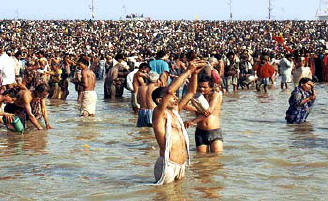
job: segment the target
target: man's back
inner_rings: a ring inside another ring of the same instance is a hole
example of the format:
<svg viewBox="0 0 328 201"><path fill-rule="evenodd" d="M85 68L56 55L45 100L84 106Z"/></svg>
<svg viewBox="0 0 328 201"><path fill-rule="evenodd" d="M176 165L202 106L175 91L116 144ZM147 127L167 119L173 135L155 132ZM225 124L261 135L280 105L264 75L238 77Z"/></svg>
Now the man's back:
<svg viewBox="0 0 328 201"><path fill-rule="evenodd" d="M83 73L83 76L86 76L83 78L84 82L84 90L87 91L93 91L95 89L96 81L96 77L93 71L89 70L85 70Z"/></svg>
<svg viewBox="0 0 328 201"><path fill-rule="evenodd" d="M159 74L161 74L165 71L169 72L169 64L168 66L167 62L164 61L160 59L158 60L156 60L150 61L149 66L150 66L152 71L154 71Z"/></svg>

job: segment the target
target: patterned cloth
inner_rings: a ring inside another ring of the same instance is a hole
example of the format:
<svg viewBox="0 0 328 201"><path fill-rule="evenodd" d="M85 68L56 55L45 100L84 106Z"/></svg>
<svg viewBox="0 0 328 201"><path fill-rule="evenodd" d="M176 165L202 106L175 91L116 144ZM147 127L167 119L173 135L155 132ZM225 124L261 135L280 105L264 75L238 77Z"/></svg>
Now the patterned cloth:
<svg viewBox="0 0 328 201"><path fill-rule="evenodd" d="M290 105L287 111L286 110L286 115L285 119L287 120L287 123L295 124L299 124L300 123L305 122L311 110L314 103L314 99L313 101L309 101L304 104L300 104L305 98L309 98L312 94L309 92L304 91L301 87L300 88L299 86L295 88L291 94L291 96L289 99L289 105Z"/></svg>

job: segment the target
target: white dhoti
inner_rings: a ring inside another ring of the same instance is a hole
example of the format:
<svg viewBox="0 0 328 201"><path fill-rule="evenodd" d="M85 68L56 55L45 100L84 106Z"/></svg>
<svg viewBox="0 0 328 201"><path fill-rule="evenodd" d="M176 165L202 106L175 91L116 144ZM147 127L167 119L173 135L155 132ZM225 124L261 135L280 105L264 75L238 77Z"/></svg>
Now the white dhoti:
<svg viewBox="0 0 328 201"><path fill-rule="evenodd" d="M161 177L162 179L162 184L165 184L173 182L175 180L179 180L183 178L185 174L186 164L186 162L183 164L182 165L169 160L166 162L165 173L164 170L164 166L165 164L164 159L165 161L164 157L159 157L156 162L155 165L154 170L154 174L156 182L160 181Z"/></svg>
<svg viewBox="0 0 328 201"><path fill-rule="evenodd" d="M166 143L164 157L160 156L157 160L155 164L154 171L154 175L156 182L157 185L160 185L169 183L174 181L174 180L183 178L185 174L186 164L187 166L187 161L183 164L182 165L174 162L170 160L170 151L172 142L171 141L171 129L172 119L171 115L167 112L166 111L167 116L166 129L165 137ZM174 110L173 113L175 114L182 129L182 131L185 141L186 145L186 149L188 157L188 164L190 163L189 144L189 139L188 135L181 118L177 111Z"/></svg>
<svg viewBox="0 0 328 201"><path fill-rule="evenodd" d="M86 112L90 115L95 115L96 108L97 96L96 91L83 91L82 93L81 110L81 114L82 116L84 112Z"/></svg>

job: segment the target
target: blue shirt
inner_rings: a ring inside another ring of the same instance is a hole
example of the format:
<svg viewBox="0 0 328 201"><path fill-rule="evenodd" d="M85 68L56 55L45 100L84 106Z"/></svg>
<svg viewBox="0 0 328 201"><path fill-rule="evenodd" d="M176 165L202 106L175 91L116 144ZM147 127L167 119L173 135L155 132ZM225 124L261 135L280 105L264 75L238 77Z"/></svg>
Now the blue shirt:
<svg viewBox="0 0 328 201"><path fill-rule="evenodd" d="M314 101L309 101L304 104L300 103L306 98L308 98L313 95L309 92L304 91L301 87L300 88L299 86L295 88L291 94L291 96L289 99L289 105L290 105L287 111L286 110L286 115L285 119L287 120L287 123L295 124L299 124L300 123L305 122L310 112L313 105Z"/></svg>
<svg viewBox="0 0 328 201"><path fill-rule="evenodd" d="M168 63L162 60L152 60L154 61L150 61L149 66L150 66L152 71L154 71L160 75L165 71L169 72L169 67Z"/></svg>

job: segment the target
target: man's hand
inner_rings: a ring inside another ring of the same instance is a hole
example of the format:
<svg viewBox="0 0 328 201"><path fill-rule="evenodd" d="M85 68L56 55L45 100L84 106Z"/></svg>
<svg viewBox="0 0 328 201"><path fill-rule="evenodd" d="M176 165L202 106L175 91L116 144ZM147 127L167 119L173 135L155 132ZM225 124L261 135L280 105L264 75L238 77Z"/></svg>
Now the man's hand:
<svg viewBox="0 0 328 201"><path fill-rule="evenodd" d="M211 111L208 109L209 110L205 110L203 113L204 116L207 117L211 115Z"/></svg>
<svg viewBox="0 0 328 201"><path fill-rule="evenodd" d="M185 129L186 128L190 128L188 127L192 126L197 124L195 123L191 120L189 121L184 122Z"/></svg>
<svg viewBox="0 0 328 201"><path fill-rule="evenodd" d="M315 92L317 91L313 89L312 91L313 93L311 97L310 95L310 98L312 101L316 99L317 92Z"/></svg>
<svg viewBox="0 0 328 201"><path fill-rule="evenodd" d="M190 62L190 63L188 67L188 69L192 71L193 73L199 71L199 73L201 69L202 69L206 66L206 62L203 60L197 60Z"/></svg>
<svg viewBox="0 0 328 201"><path fill-rule="evenodd" d="M4 116L6 120L7 123L12 123L14 119L15 114L14 116L14 114L6 113L5 112Z"/></svg>
<svg viewBox="0 0 328 201"><path fill-rule="evenodd" d="M52 127L48 124L46 124L46 129L52 129Z"/></svg>

